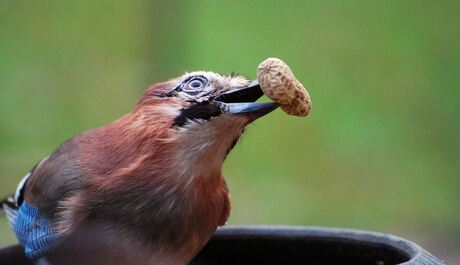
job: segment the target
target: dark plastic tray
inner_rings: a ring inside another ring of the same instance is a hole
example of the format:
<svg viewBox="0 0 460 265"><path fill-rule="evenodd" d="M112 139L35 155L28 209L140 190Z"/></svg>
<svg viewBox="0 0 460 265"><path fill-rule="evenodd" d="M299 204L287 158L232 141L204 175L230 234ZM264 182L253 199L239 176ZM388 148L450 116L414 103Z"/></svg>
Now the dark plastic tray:
<svg viewBox="0 0 460 265"><path fill-rule="evenodd" d="M253 264L274 265L308 264L321 265L394 265L398 264L411 265L435 265L444 263L411 241L391 235L379 233L354 230L323 228L295 227L265 227L255 226L253 227L230 227L219 229L216 234L191 264L196 265L228 265L232 264L245 265Z"/></svg>
<svg viewBox="0 0 460 265"><path fill-rule="evenodd" d="M395 265L399 264L410 265L439 265L444 263L411 241L391 235L379 233L354 230L324 228L261 226L227 227L219 229L215 235L190 265L286 265L301 264L324 265ZM33 265L26 259L19 245L8 247L0 250L0 265Z"/></svg>

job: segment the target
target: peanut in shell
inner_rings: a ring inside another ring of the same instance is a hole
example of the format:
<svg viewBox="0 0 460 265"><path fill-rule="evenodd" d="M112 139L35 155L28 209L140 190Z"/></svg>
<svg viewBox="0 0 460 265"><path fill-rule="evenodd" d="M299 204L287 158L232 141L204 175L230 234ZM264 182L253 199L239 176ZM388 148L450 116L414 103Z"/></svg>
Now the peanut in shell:
<svg viewBox="0 0 460 265"><path fill-rule="evenodd" d="M297 80L289 66L281 60L276 58L268 58L258 65L257 75L259 84L265 95L274 101L280 104L281 109L290 115L299 116L307 116L310 110L311 104L310 96L302 84Z"/></svg>

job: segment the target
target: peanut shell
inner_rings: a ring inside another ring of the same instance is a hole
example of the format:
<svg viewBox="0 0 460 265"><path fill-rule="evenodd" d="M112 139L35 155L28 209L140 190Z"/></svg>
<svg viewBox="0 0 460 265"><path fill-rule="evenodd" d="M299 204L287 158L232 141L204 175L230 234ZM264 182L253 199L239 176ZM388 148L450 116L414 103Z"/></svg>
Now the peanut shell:
<svg viewBox="0 0 460 265"><path fill-rule="evenodd" d="M310 96L304 87L295 77L288 65L281 60L276 58L268 58L261 63L258 67L257 73L259 84L265 95L274 101L280 104L282 110L291 115L300 116L307 116L310 110L311 104Z"/></svg>

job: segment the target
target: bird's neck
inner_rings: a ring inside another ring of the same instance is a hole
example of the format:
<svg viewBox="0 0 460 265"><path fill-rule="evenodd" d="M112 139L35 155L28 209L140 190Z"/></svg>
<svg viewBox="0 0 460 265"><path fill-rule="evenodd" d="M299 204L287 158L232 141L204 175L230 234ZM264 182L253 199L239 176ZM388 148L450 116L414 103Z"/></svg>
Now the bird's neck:
<svg viewBox="0 0 460 265"><path fill-rule="evenodd" d="M174 160L173 164L177 166L178 176L189 181L193 181L198 177L212 177L216 175L220 175L222 166L227 154L241 134L243 130L246 120L230 117L216 119L200 124L192 124L187 127L180 130L174 137Z"/></svg>

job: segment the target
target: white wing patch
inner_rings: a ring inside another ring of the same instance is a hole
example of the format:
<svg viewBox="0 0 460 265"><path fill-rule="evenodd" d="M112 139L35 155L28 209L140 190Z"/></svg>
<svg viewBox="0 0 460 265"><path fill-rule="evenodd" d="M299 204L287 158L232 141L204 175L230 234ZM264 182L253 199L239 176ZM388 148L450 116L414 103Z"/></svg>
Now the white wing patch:
<svg viewBox="0 0 460 265"><path fill-rule="evenodd" d="M29 172L19 183L16 190L14 197L14 202L17 207L19 207L20 201L19 203L20 198L22 202L23 198L23 194L25 186L26 183L31 174L31 172Z"/></svg>
<svg viewBox="0 0 460 265"><path fill-rule="evenodd" d="M3 211L5 212L8 222L11 228L14 229L14 225L17 219L18 209L24 198L24 194L23 196L25 185L26 183L31 174L31 172L29 172L19 183L15 192L14 196L8 197L6 202L2 204Z"/></svg>

